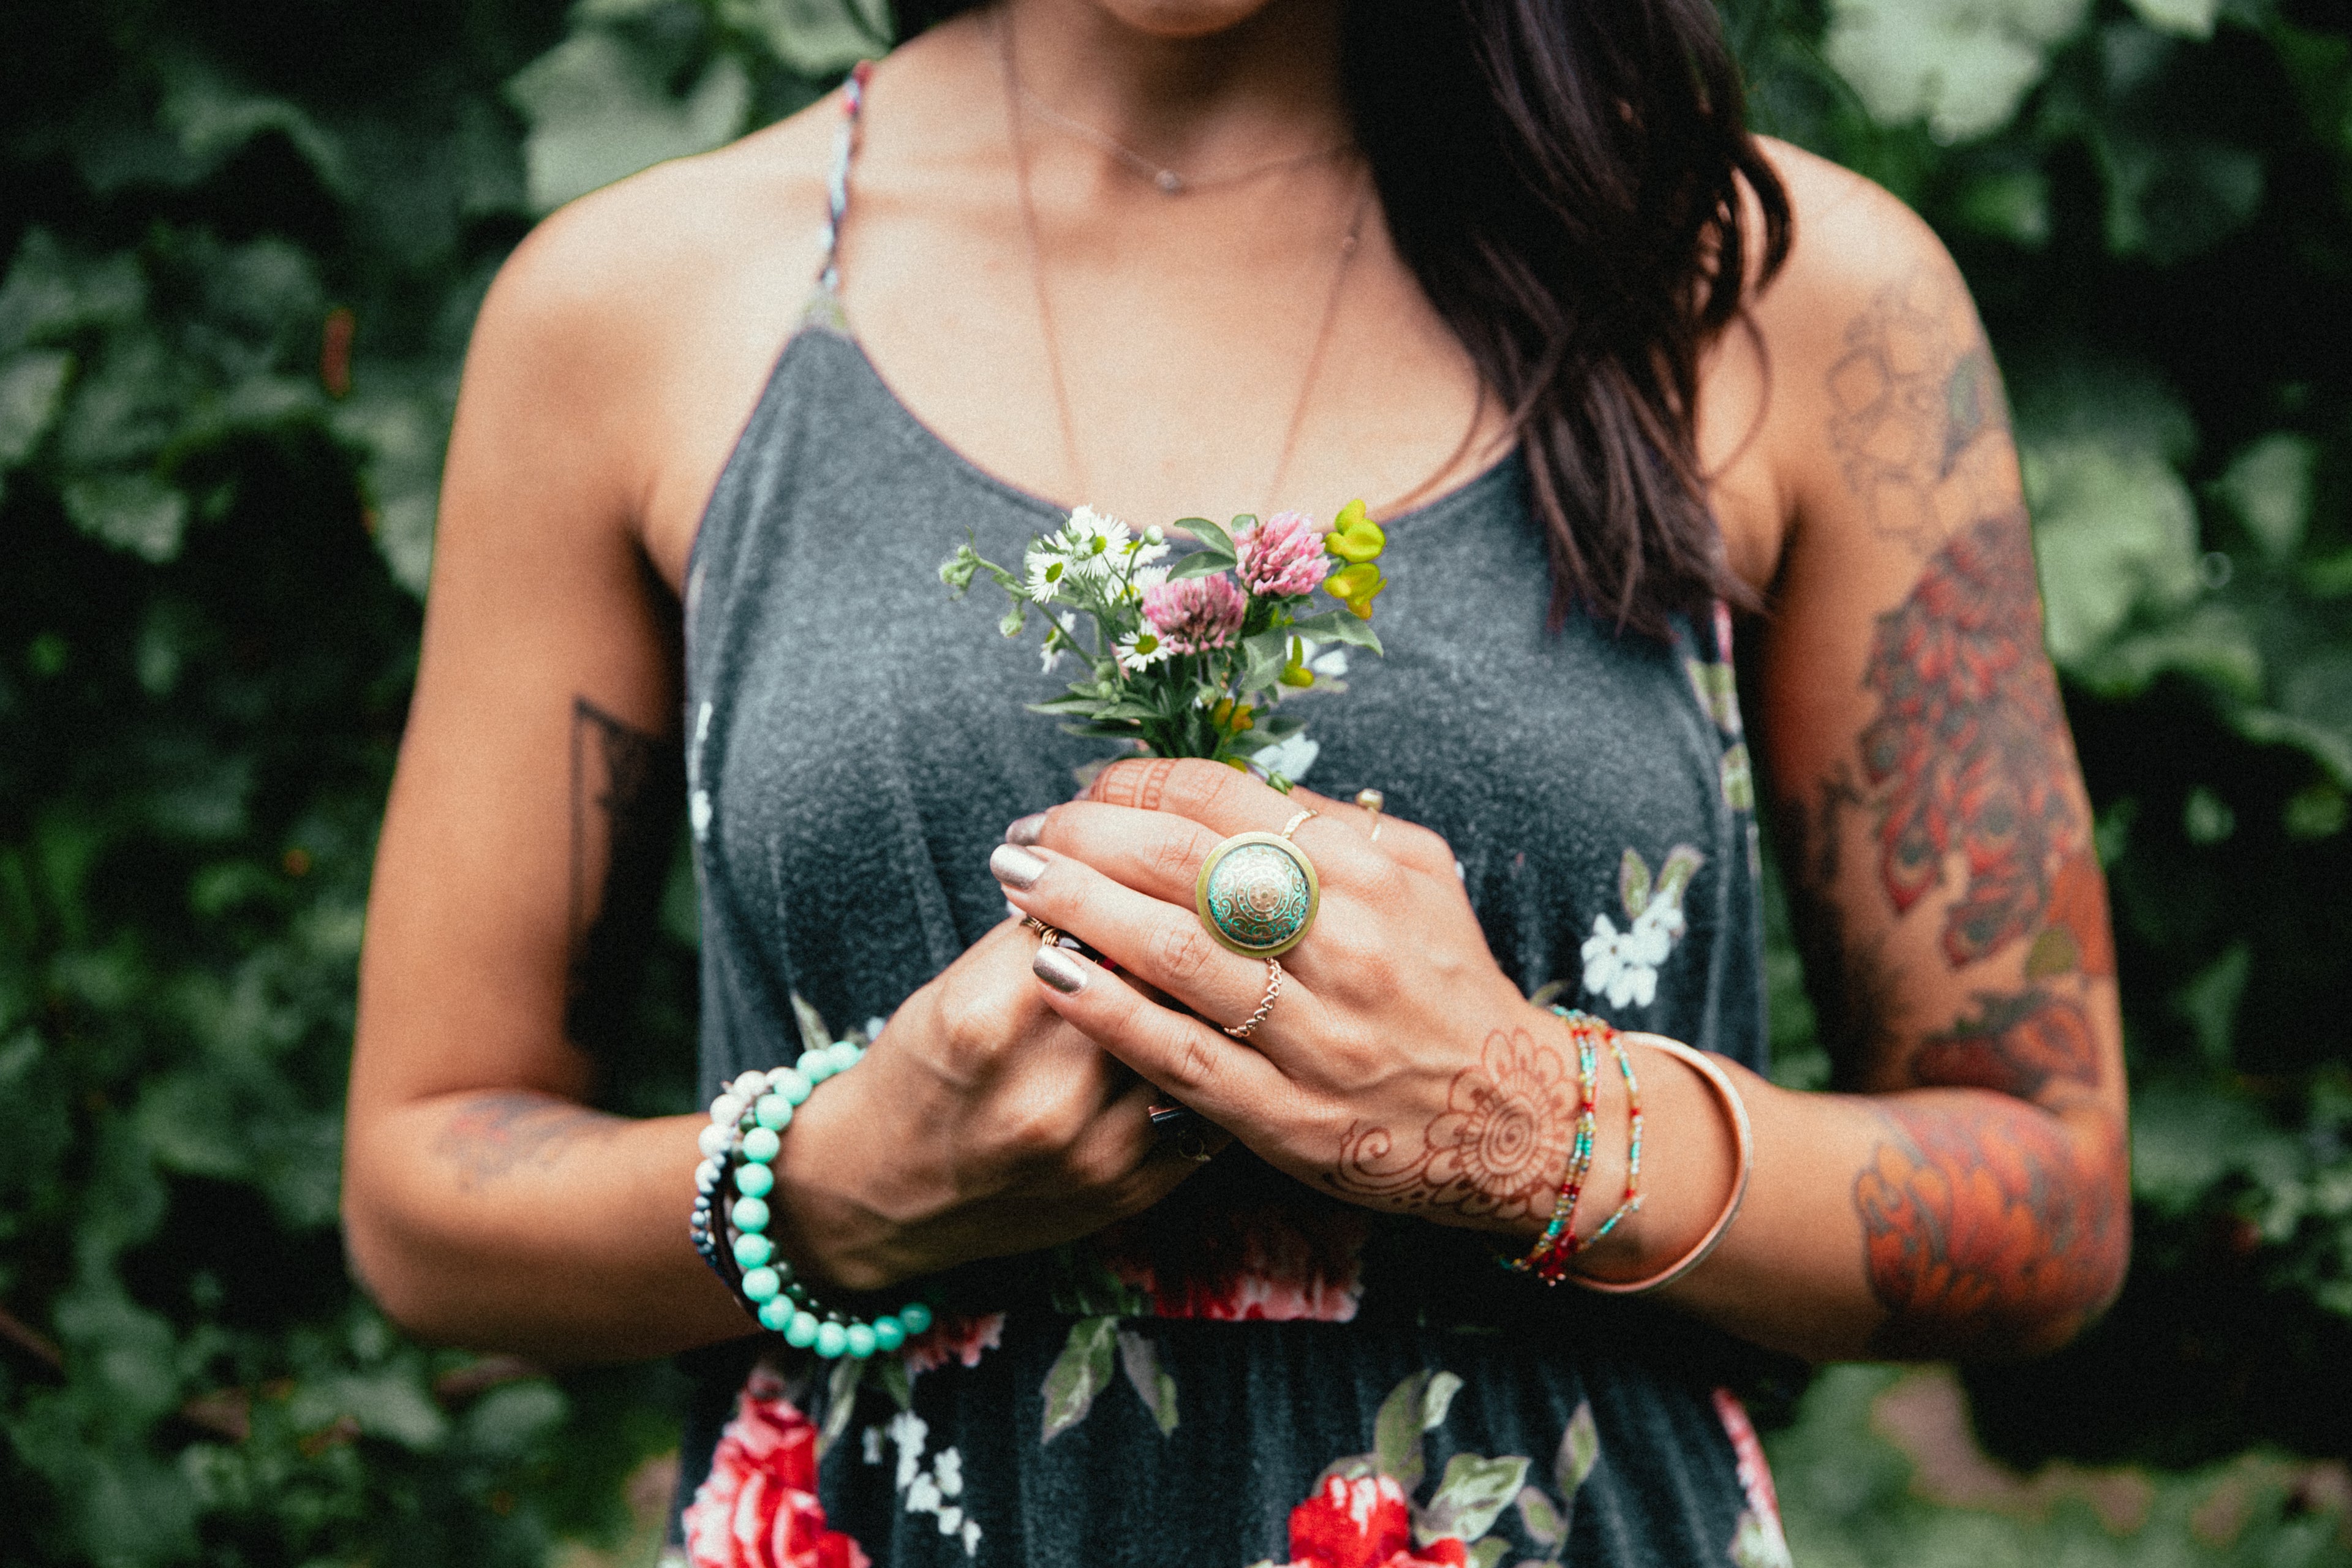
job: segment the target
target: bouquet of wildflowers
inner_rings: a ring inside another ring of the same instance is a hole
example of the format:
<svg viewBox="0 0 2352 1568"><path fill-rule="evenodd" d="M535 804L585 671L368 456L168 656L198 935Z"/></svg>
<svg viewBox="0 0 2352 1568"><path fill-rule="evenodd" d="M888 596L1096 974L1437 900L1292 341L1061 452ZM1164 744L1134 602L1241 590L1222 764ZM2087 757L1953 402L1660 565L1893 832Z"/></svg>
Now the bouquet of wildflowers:
<svg viewBox="0 0 2352 1568"><path fill-rule="evenodd" d="M1259 771L1282 788L1298 771L1300 720L1273 710L1285 697L1335 687L1345 662L1319 650L1330 644L1381 650L1368 622L1384 581L1375 563L1386 542L1360 501L1351 501L1327 530L1297 511L1234 518L1229 529L1198 517L1176 523L1200 545L1170 563L1171 544L1157 525L1138 533L1121 521L1080 505L1055 532L1032 538L1018 573L982 558L968 542L942 563L940 577L959 598L984 573L1013 599L999 628L1008 637L1021 636L1034 607L1045 625L1043 660L1049 672L1065 656L1080 659L1087 671L1063 696L1032 710L1066 718L1072 732L1132 741L1145 754L1213 759ZM1318 591L1338 606L1317 609Z"/></svg>

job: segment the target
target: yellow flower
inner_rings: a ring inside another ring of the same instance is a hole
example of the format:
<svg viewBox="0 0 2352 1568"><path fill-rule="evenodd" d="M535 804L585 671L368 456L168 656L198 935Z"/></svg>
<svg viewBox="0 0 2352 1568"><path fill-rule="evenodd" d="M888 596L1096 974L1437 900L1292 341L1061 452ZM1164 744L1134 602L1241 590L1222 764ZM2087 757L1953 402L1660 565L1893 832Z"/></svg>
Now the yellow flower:
<svg viewBox="0 0 2352 1568"><path fill-rule="evenodd" d="M1371 601L1386 585L1378 567L1368 561L1346 567L1326 578L1323 587L1360 619L1369 619L1371 614Z"/></svg>
<svg viewBox="0 0 2352 1568"><path fill-rule="evenodd" d="M1339 513L1332 531L1327 537L1325 548L1330 554L1356 565L1371 562L1381 553L1385 543L1384 532L1369 518L1364 502L1354 499Z"/></svg>
<svg viewBox="0 0 2352 1568"><path fill-rule="evenodd" d="M1218 727L1236 735L1254 728L1254 709L1248 704L1237 704L1231 699L1220 700L1212 710L1212 720Z"/></svg>

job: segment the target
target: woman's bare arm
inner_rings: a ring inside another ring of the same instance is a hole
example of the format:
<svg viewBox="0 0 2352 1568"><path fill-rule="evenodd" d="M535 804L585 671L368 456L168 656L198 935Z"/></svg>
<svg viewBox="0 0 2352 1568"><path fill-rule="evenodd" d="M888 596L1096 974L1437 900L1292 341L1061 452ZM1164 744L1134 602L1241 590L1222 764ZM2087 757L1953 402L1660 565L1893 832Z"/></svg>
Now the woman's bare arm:
<svg viewBox="0 0 2352 1568"><path fill-rule="evenodd" d="M613 1026L612 957L650 911L644 889L665 868L675 833L678 637L674 597L648 566L635 530L644 444L636 421L652 361L633 323L630 262L616 252L615 216L593 205L563 215L527 240L491 290L476 330L446 470L420 670L372 888L346 1151L346 1226L354 1266L391 1313L428 1336L576 1357L652 1353L741 1331L743 1320L686 1244L697 1122L688 1116L638 1122L589 1111L595 1039ZM603 204L645 203L644 193L623 191Z"/></svg>
<svg viewBox="0 0 2352 1568"><path fill-rule="evenodd" d="M1807 929L1829 963L1847 1093L1794 1093L1732 1067L1755 1121L1755 1161L1745 1207L1718 1250L1662 1296L1754 1341L1814 1358L2026 1353L2067 1338L2115 1292L2128 1252L2123 1078L2110 946L2084 798L2042 642L2029 536L1998 385L1968 295L1933 234L1875 187L1809 160L1797 168L1798 253L1757 312L1771 373L1750 385L1759 410L1741 496L1785 507L1761 668L1767 771L1803 833L1794 850ZM1370 846L1354 812L1322 801L1326 818L1297 828L1323 878L1318 937L1287 954L1282 1005L1244 1047L1146 999L1116 973L1065 973L1048 993L1062 1016L1303 1181L1359 1202L1528 1237L1543 1227L1576 1117L1559 1025L1525 1004L1492 960L1442 841L1401 823ZM1097 779L1094 800L1024 826L1045 863L1007 896L1211 1018L1244 1016L1264 986L1259 970L1209 945L1191 909L1191 869L1221 834L1279 828L1299 803L1212 764L1123 763ZM1636 1044L1648 1122L1644 1209L1577 1263L1585 1273L1628 1281L1665 1268L1710 1226L1731 1185L1734 1153L1724 1114L1696 1074ZM1627 1165L1623 1089L1603 1069L1600 1151L1586 1193L1616 1194ZM1465 1138L1469 1121L1514 1130L1493 1149Z"/></svg>
<svg viewBox="0 0 2352 1568"><path fill-rule="evenodd" d="M1847 1231L1876 1316L1862 1349L1887 1356L2032 1352L2068 1338L2119 1289L2129 1249L2126 1099L2111 937L2087 801L2043 643L2031 535L1998 372L1958 273L1923 224L1874 185L1797 153L1781 154L1806 226L1787 286L1761 308L1776 353L1773 419L1794 512L1761 641L1762 760L1779 805L1780 854L1840 1085L1868 1095L1789 1113L1821 1152L1811 1226ZM1757 1246L1692 1282L1693 1299L1761 1295L1769 1246ZM1754 1244L1807 1225L1766 1187L1742 1227Z"/></svg>

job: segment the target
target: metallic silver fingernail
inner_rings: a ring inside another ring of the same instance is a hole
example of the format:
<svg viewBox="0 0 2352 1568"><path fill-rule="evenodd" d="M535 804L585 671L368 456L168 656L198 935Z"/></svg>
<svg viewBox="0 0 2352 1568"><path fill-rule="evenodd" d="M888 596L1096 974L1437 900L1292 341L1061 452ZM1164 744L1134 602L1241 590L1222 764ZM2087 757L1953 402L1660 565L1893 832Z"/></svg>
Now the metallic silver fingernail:
<svg viewBox="0 0 2352 1568"><path fill-rule="evenodd" d="M1047 863L1019 847L1007 843L995 848L990 856L989 868L1000 882L1017 889L1025 889L1033 886L1045 873Z"/></svg>
<svg viewBox="0 0 2352 1568"><path fill-rule="evenodd" d="M1010 825L1004 835L1004 842L1017 846L1034 846L1041 840L1048 815L1041 812L1025 816Z"/></svg>
<svg viewBox="0 0 2352 1568"><path fill-rule="evenodd" d="M1076 994L1087 982L1087 965L1077 956L1057 946L1041 945L1032 959L1033 973L1045 983L1066 994Z"/></svg>

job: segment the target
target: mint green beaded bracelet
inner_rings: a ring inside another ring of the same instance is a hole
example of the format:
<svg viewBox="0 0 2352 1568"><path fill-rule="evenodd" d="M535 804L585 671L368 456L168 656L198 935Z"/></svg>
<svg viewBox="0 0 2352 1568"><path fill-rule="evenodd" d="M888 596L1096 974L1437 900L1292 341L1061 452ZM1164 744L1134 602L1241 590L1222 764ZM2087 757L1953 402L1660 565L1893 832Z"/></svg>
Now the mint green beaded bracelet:
<svg viewBox="0 0 2352 1568"><path fill-rule="evenodd" d="M805 1052L797 1066L741 1075L712 1101L712 1124L701 1137L706 1163L698 1173L697 1246L714 1255L720 1240L701 1219L716 1188L731 1184L737 1197L722 1208L733 1237L728 1247L740 1272L735 1291L761 1326L781 1335L790 1347L810 1350L823 1359L863 1359L897 1349L932 1324L932 1311L919 1300L869 1321L822 1308L765 1233L773 1216L767 1200L774 1186L773 1162L781 1151L781 1134L816 1085L855 1066L865 1051L856 1041L843 1040Z"/></svg>

